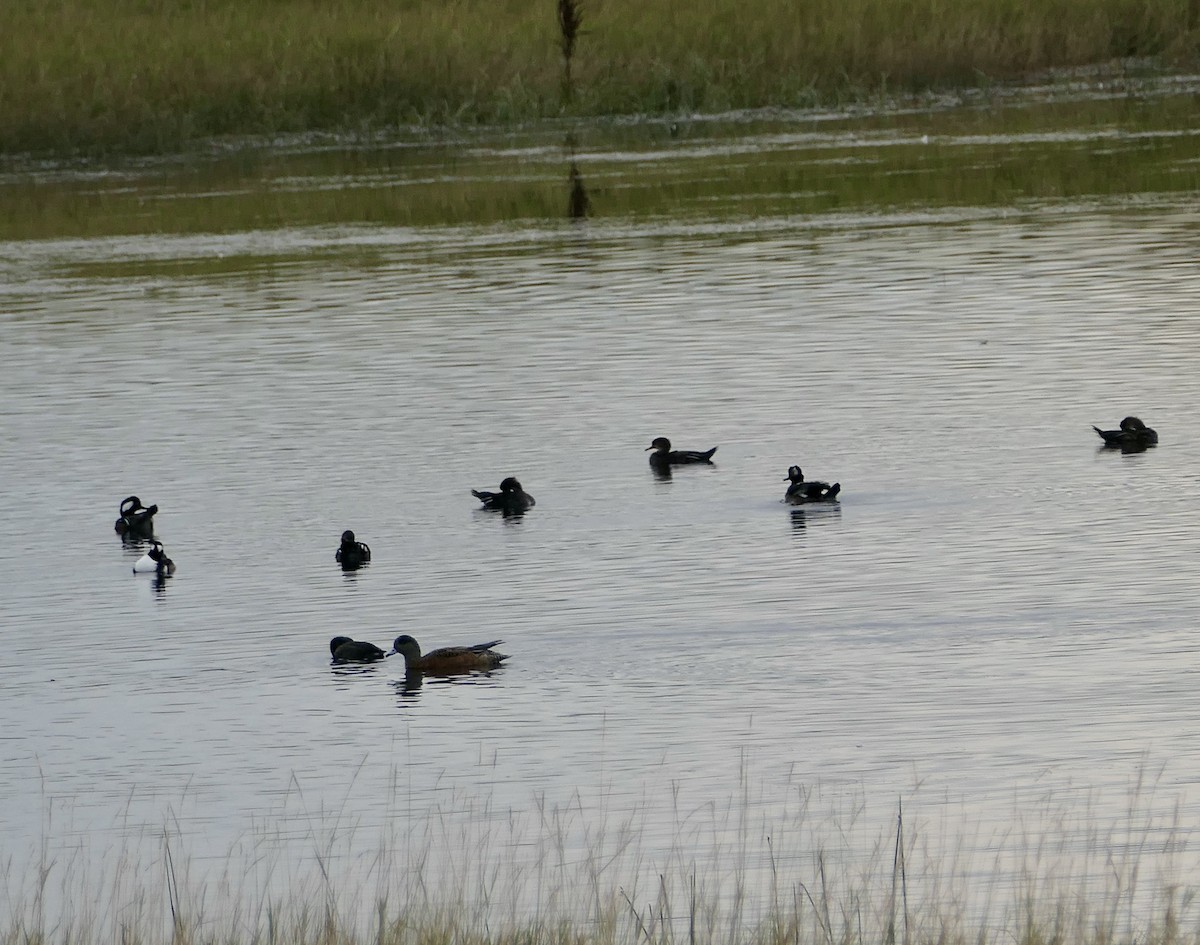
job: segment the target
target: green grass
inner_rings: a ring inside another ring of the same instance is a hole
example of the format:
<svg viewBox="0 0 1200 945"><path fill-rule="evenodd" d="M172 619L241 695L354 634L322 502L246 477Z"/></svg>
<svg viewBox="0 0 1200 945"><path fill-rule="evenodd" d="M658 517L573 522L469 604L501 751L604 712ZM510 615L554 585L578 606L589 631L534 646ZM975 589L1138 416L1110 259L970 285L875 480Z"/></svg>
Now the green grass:
<svg viewBox="0 0 1200 945"><path fill-rule="evenodd" d="M818 117L694 122L574 123L587 147L579 152L563 147L561 127L518 132L479 131L407 141L403 147L304 147L293 149L248 149L187 159L113 160L97 173L72 165L56 173L16 173L0 178L0 240L155 234L237 233L253 230L358 225L417 228L552 225L567 228L576 189L585 187L593 240L610 224L792 218L796 220L958 208L1016 207L1193 193L1200 187L1193 93L1151 94L1132 88L1119 97L1002 97L999 104ZM250 263L228 255L199 261L181 244L185 259L138 259L138 272L170 270L179 275ZM113 272L129 276L133 260L123 260ZM103 277L104 266L89 261L91 275Z"/></svg>
<svg viewBox="0 0 1200 945"><path fill-rule="evenodd" d="M656 0L586 0L571 67L574 93L565 105L562 44L554 0L8 0L0 36L0 153L166 152L210 136L388 129L399 125L525 121L558 114L601 115L802 105L861 97L884 90L913 90L1019 78L1035 70L1103 62L1132 55L1179 63L1194 59L1200 40L1199 0L762 0Z"/></svg>

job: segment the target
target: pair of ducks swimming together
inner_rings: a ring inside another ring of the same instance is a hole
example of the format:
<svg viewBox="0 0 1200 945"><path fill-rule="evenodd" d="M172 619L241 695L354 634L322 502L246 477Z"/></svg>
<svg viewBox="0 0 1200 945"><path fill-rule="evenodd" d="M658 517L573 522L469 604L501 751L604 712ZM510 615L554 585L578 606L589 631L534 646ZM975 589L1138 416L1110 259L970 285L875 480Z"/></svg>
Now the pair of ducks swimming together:
<svg viewBox="0 0 1200 945"><path fill-rule="evenodd" d="M502 512L507 515L522 513L536 504L534 498L524 491L519 481L514 477L507 477L500 483L500 492L490 492L471 490L473 495L481 500L485 509ZM347 530L342 533L340 545L335 554L335 559L345 571L356 570L371 561L371 550L367 544L356 539L355 533L351 530Z"/></svg>
<svg viewBox="0 0 1200 945"><path fill-rule="evenodd" d="M499 667L508 656L493 650L502 640L469 646L444 647L422 655L418 641L405 633L395 639L392 650L387 652L367 641L356 641L349 637L339 636L329 641L332 660L334 664L375 662L397 653L404 657L406 673L427 673L435 675L452 675L490 670Z"/></svg>
<svg viewBox="0 0 1200 945"><path fill-rule="evenodd" d="M790 484L782 501L796 505L818 502L823 503L835 503L841 488L840 482L831 483L815 480L806 480L800 466L794 465L789 468L786 479ZM706 464L711 465L717 446L705 451L673 450L670 440L665 437L656 437L647 449L654 451L650 457L650 465L658 472L669 472L672 465Z"/></svg>
<svg viewBox="0 0 1200 945"><path fill-rule="evenodd" d="M119 516L114 525L114 530L125 539L151 539L151 549L133 564L133 573L153 573L163 577L173 575L176 569L174 562L166 555L162 542L153 539L153 519L158 510L157 504L145 508L137 496L129 496L120 503Z"/></svg>

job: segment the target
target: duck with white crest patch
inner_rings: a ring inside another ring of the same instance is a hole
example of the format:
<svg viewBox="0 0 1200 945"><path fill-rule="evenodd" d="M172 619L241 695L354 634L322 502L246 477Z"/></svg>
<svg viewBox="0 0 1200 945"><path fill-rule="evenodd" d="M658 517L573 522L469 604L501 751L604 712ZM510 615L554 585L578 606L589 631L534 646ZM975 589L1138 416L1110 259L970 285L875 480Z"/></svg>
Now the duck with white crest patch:
<svg viewBox="0 0 1200 945"><path fill-rule="evenodd" d="M151 544L150 550L133 564L133 573L153 573L162 576L170 576L174 574L176 567L173 561L166 555L163 545L160 541L154 540Z"/></svg>

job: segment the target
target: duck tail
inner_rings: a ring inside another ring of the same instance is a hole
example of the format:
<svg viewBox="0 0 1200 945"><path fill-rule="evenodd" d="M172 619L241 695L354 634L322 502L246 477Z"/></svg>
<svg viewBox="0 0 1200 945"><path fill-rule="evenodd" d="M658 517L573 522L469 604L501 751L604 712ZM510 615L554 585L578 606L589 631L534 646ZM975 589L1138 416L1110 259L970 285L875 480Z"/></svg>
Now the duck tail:
<svg viewBox="0 0 1200 945"><path fill-rule="evenodd" d="M835 482L829 489L826 495L826 499L835 499L840 492L841 486L839 482Z"/></svg>
<svg viewBox="0 0 1200 945"><path fill-rule="evenodd" d="M703 453L702 455L706 461L710 461L713 456L719 447L714 447L709 450Z"/></svg>

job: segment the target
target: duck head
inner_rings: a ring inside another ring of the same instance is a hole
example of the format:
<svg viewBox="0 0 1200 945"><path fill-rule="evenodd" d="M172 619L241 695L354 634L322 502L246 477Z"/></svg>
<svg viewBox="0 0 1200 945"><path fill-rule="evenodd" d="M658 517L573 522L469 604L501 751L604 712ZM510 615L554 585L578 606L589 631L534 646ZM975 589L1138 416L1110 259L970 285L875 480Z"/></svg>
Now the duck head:
<svg viewBox="0 0 1200 945"><path fill-rule="evenodd" d="M334 637L330 642L331 655L335 655L339 647L347 643L354 642L351 638L343 636Z"/></svg>
<svg viewBox="0 0 1200 945"><path fill-rule="evenodd" d="M645 451L653 450L660 453L668 453L671 449L671 444L668 438L664 437L656 437L652 442L650 447L647 447Z"/></svg>
<svg viewBox="0 0 1200 945"><path fill-rule="evenodd" d="M133 513L143 508L140 498L136 496L130 496L123 500L120 505L119 514L123 517Z"/></svg>
<svg viewBox="0 0 1200 945"><path fill-rule="evenodd" d="M351 530L346 530L342 533L341 540L342 545L354 545L356 541L355 533Z"/></svg>
<svg viewBox="0 0 1200 945"><path fill-rule="evenodd" d="M505 493L519 492L523 491L522 487L518 480L514 477L506 477L500 484L500 490Z"/></svg>
<svg viewBox="0 0 1200 945"><path fill-rule="evenodd" d="M416 640L409 635L405 634L397 637L394 641L393 648L388 655L399 654L409 658L414 658L419 659L421 654L420 647Z"/></svg>
<svg viewBox="0 0 1200 945"><path fill-rule="evenodd" d="M796 483L804 482L804 476L801 467L794 465L789 467L787 476L784 480Z"/></svg>

